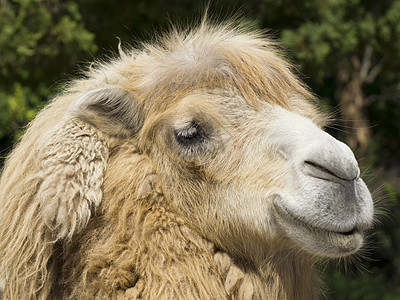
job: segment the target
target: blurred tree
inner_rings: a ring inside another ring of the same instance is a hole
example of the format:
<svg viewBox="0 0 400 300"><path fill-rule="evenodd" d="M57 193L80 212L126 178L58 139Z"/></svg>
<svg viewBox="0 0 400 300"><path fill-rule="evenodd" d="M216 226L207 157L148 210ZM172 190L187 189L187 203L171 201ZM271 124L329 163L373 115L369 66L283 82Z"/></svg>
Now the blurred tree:
<svg viewBox="0 0 400 300"><path fill-rule="evenodd" d="M55 91L54 83L62 78L62 74L71 70L78 60L95 52L97 48L94 42L94 35L85 29L78 5L75 1L39 0L0 0L0 7L0 140L3 149L9 148L21 132L21 128L34 117L36 111Z"/></svg>

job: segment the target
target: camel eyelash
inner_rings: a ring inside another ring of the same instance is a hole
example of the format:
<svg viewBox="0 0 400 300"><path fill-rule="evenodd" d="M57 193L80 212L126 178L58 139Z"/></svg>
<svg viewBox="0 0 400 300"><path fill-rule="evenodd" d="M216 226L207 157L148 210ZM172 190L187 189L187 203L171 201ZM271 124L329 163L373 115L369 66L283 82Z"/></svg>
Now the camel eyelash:
<svg viewBox="0 0 400 300"><path fill-rule="evenodd" d="M205 137L205 133L203 128L197 122L193 121L192 121L186 127L174 131L174 135L177 142L182 146L186 147L190 146L194 146L203 142L204 142Z"/></svg>
<svg viewBox="0 0 400 300"><path fill-rule="evenodd" d="M173 130L173 135L175 142L179 147L179 150L178 150L183 157L191 158L211 152L213 141L213 131L211 126L207 124L193 120L186 123L174 129Z"/></svg>

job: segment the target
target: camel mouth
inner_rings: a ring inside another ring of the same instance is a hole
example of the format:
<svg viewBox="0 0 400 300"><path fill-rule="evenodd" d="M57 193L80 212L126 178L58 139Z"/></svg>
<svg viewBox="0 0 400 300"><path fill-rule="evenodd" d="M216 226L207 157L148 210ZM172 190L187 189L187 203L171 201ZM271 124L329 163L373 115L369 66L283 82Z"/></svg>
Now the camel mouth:
<svg viewBox="0 0 400 300"><path fill-rule="evenodd" d="M275 210L278 218L278 223L290 239L294 241L302 248L313 254L326 257L344 257L355 253L361 248L364 239L362 230L355 225L351 228L347 229L342 229L328 228L308 222L297 216L281 204L275 201Z"/></svg>
<svg viewBox="0 0 400 300"><path fill-rule="evenodd" d="M340 234L344 236L349 236L354 234L357 233L357 229L355 228L352 229L352 230L344 232L336 232L334 233Z"/></svg>
<svg viewBox="0 0 400 300"><path fill-rule="evenodd" d="M291 212L286 208L282 205L276 205L277 211L281 216L284 216L284 218L288 218L293 222L312 231L324 232L329 234L333 234L345 236L350 236L355 234L359 232L359 231L356 226L348 230L330 229L313 224L310 222L305 221Z"/></svg>

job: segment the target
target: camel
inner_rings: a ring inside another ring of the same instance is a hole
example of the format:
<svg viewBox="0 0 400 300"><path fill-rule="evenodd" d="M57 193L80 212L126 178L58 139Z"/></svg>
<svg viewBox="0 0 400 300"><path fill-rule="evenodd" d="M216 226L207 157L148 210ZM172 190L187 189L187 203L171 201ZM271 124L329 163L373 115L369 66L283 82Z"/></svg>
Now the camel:
<svg viewBox="0 0 400 300"><path fill-rule="evenodd" d="M0 274L3 299L318 299L322 286L314 265L319 262L348 256L358 252L364 245L366 231L372 227L374 208L370 192L361 178L357 161L350 148L324 131L330 117L320 111L315 96L293 71L279 46L261 32L243 27L237 22L204 22L191 29L174 29L153 41L129 50L120 50L119 56L91 67L83 78L74 80L38 114L8 158L0 182Z"/></svg>

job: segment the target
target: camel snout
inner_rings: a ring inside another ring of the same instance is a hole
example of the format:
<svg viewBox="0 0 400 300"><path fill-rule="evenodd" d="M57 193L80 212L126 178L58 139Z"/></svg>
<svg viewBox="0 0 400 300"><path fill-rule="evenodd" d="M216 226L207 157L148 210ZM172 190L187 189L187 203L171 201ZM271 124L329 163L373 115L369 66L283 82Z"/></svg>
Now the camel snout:
<svg viewBox="0 0 400 300"><path fill-rule="evenodd" d="M298 114L279 107L273 107L267 112L276 119L267 126L268 129L267 140L276 147L277 151L282 157L293 165L296 171L307 176L335 182L356 181L360 178L360 170L356 159L352 150L344 143L336 139L310 120Z"/></svg>
<svg viewBox="0 0 400 300"><path fill-rule="evenodd" d="M302 169L305 175L319 179L331 181L339 183L350 182L356 182L360 177L360 170L356 159L351 149L345 144L337 140L328 134L322 131L320 131L318 136L313 137L318 140L304 147L298 157L298 162L302 165Z"/></svg>

